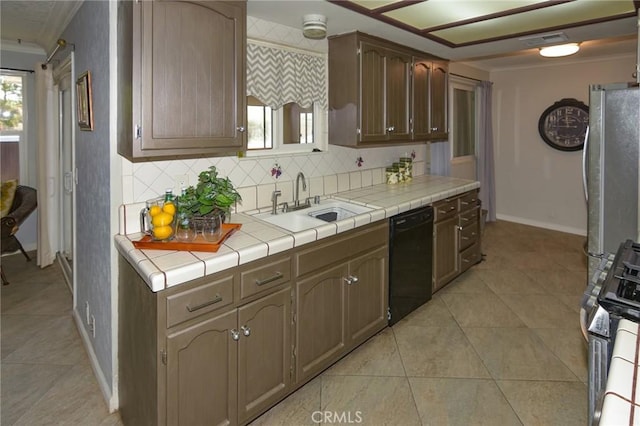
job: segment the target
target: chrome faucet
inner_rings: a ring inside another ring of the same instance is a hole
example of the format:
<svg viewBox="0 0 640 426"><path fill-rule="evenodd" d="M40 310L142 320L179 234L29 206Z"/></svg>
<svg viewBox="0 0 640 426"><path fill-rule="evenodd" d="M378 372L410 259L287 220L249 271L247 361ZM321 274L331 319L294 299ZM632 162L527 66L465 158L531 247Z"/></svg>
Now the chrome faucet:
<svg viewBox="0 0 640 426"><path fill-rule="evenodd" d="M277 214L277 197L281 195L281 191L280 190L277 190L273 191L271 199L272 203L272 212L271 212L273 215Z"/></svg>
<svg viewBox="0 0 640 426"><path fill-rule="evenodd" d="M299 198L299 187L300 179L302 179L303 189L303 191L306 191L307 187L306 186L306 182L304 174L300 171L297 175L296 180L296 190L294 204L295 207L299 206L300 203Z"/></svg>

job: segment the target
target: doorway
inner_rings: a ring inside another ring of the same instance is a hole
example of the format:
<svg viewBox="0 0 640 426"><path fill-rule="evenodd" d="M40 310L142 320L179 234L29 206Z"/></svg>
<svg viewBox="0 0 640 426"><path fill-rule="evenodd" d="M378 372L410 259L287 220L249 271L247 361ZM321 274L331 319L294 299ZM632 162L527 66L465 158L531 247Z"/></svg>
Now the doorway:
<svg viewBox="0 0 640 426"><path fill-rule="evenodd" d="M449 114L452 124L450 129L451 153L451 177L477 180L477 143L479 132L478 119L478 107L477 86L476 82L463 78L452 76L450 80L449 91Z"/></svg>
<svg viewBox="0 0 640 426"><path fill-rule="evenodd" d="M69 290L74 294L74 260L75 242L74 238L75 232L75 166L73 126L74 118L74 97L72 72L73 66L73 51L68 58L62 61L59 66L54 69L53 77L58 96L57 106L58 110L58 138L59 160L58 173L60 185L57 192L60 209L58 239L59 245L56 256L61 267Z"/></svg>

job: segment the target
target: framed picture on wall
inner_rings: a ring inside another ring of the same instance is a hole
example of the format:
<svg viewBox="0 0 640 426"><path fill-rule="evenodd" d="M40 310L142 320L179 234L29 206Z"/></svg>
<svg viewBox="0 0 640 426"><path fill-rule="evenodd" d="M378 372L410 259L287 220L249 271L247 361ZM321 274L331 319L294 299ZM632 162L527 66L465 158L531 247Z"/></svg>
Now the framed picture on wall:
<svg viewBox="0 0 640 426"><path fill-rule="evenodd" d="M77 97L77 117L80 130L89 131L93 130L92 94L91 81L91 75L90 71L87 71L78 78L76 83Z"/></svg>

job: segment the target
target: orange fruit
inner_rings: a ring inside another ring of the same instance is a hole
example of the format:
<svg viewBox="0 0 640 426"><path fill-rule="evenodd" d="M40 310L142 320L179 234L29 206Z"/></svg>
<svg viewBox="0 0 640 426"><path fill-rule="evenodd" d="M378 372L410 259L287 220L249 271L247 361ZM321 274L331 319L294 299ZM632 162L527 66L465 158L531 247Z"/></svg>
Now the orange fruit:
<svg viewBox="0 0 640 426"><path fill-rule="evenodd" d="M163 212L162 212L152 217L152 224L154 227L161 227L170 225L173 220L173 215Z"/></svg>
<svg viewBox="0 0 640 426"><path fill-rule="evenodd" d="M163 240L169 238L172 234L172 230L171 226L158 226L153 228L153 234L155 238L159 240Z"/></svg>
<svg viewBox="0 0 640 426"><path fill-rule="evenodd" d="M164 204L162 208L162 211L169 214L173 216L175 214L176 210L176 209L175 205L171 202L168 202Z"/></svg>
<svg viewBox="0 0 640 426"><path fill-rule="evenodd" d="M150 207L149 212L150 216L153 217L157 215L162 212L162 210L159 205L154 205Z"/></svg>

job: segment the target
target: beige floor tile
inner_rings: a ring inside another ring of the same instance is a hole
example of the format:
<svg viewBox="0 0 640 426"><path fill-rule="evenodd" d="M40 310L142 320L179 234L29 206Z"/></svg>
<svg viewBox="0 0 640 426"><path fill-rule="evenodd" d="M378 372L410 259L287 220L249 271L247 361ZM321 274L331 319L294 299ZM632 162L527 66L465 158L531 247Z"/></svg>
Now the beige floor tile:
<svg viewBox="0 0 640 426"><path fill-rule="evenodd" d="M443 293L438 293L429 301L399 321L399 323L406 323L414 326L433 327L446 327L450 326L455 327L459 327L448 308L442 300Z"/></svg>
<svg viewBox="0 0 640 426"><path fill-rule="evenodd" d="M69 370L67 374L21 417L15 424L16 426L39 425L55 425L63 423L70 425L99 425L111 416L110 424L120 424L118 414L109 414L105 401L100 393L92 392L98 384L89 365L76 365Z"/></svg>
<svg viewBox="0 0 640 426"><path fill-rule="evenodd" d="M533 331L527 328L465 328L464 332L493 378L497 380L507 379L518 380L543 380L578 381L576 375L564 365Z"/></svg>
<svg viewBox="0 0 640 426"><path fill-rule="evenodd" d="M0 318L1 336L1 355L2 359L16 350L24 344L40 330L43 323L48 321L51 317L46 317L30 315L6 315L2 314Z"/></svg>
<svg viewBox="0 0 640 426"><path fill-rule="evenodd" d="M320 411L321 405L321 395L322 381L321 377L317 377L306 384L304 386L255 420L250 424L253 426L263 425L268 426L276 425L285 426L312 425L317 424L313 419L313 413Z"/></svg>
<svg viewBox="0 0 640 426"><path fill-rule="evenodd" d="M393 329L404 366L408 377L450 377L473 378L486 378L490 377L481 360L465 336L459 328L449 327L418 327L406 324L397 324Z"/></svg>
<svg viewBox="0 0 640 426"><path fill-rule="evenodd" d="M3 359L3 362L18 362L48 364L65 365L75 365L81 363L88 364L87 356L84 348L81 342L74 320L69 316L61 316L57 317L50 317L46 322L42 321L40 330L29 339L20 347Z"/></svg>
<svg viewBox="0 0 640 426"><path fill-rule="evenodd" d="M585 384L580 382L556 382L514 381L497 381L498 385L525 426L582 426L587 424L587 389Z"/></svg>
<svg viewBox="0 0 640 426"><path fill-rule="evenodd" d="M579 314L581 306L582 294L578 295L579 296L573 295L564 295L560 294L557 299L566 305L569 309L573 311L577 314Z"/></svg>
<svg viewBox="0 0 640 426"><path fill-rule="evenodd" d="M60 282L53 282L38 290L33 292L28 298L3 311L4 314L23 314L27 312L31 315L70 315L72 307L71 299L71 295L66 285Z"/></svg>
<svg viewBox="0 0 640 426"><path fill-rule="evenodd" d="M518 269L502 269L498 270L483 270L477 272L479 277L495 294L545 294L545 288L528 276L525 271Z"/></svg>
<svg viewBox="0 0 640 426"><path fill-rule="evenodd" d="M393 377L333 376L322 376L322 399L321 410L335 417L329 421L324 421L323 424L351 424L360 423L367 426L386 425L399 425L408 426L421 424L407 378Z"/></svg>
<svg viewBox="0 0 640 426"><path fill-rule="evenodd" d="M524 327L525 325L519 318L497 295L491 293L489 294L481 294L475 295L470 299L468 295L462 294L443 294L442 298L457 322L462 327Z"/></svg>
<svg viewBox="0 0 640 426"><path fill-rule="evenodd" d="M15 364L3 362L0 370L2 378L0 395L2 403L0 422L3 426L12 425L46 394L51 388L56 387L61 379L73 367L61 365Z"/></svg>
<svg viewBox="0 0 640 426"><path fill-rule="evenodd" d="M438 425L461 426L481 425L496 426L521 425L520 421L493 380L471 379L409 378L411 387L423 425Z"/></svg>
<svg viewBox="0 0 640 426"><path fill-rule="evenodd" d="M528 276L546 290L547 294L553 294L554 296L558 294L569 295L581 295L585 290L587 283L587 274L586 270L582 271L558 270L544 271L533 270L525 272Z"/></svg>
<svg viewBox="0 0 640 426"><path fill-rule="evenodd" d="M397 346L394 334L390 328L386 328L375 336L356 349L347 356L331 367L323 374L328 375L349 375L386 376L397 376L404 377L405 373Z"/></svg>
<svg viewBox="0 0 640 426"><path fill-rule="evenodd" d="M533 328L574 328L579 327L579 316L556 297L551 295L528 295L504 294L499 296L528 327Z"/></svg>
<svg viewBox="0 0 640 426"><path fill-rule="evenodd" d="M540 337L548 348L583 382L587 383L588 366L587 362L588 354L588 345L586 340L579 329L534 329L533 331Z"/></svg>
<svg viewBox="0 0 640 426"><path fill-rule="evenodd" d="M487 293L491 291L486 284L481 278L479 273L478 268L482 263L472 268L462 275L458 277L437 292L436 294L439 295L450 293L459 293L466 294Z"/></svg>

